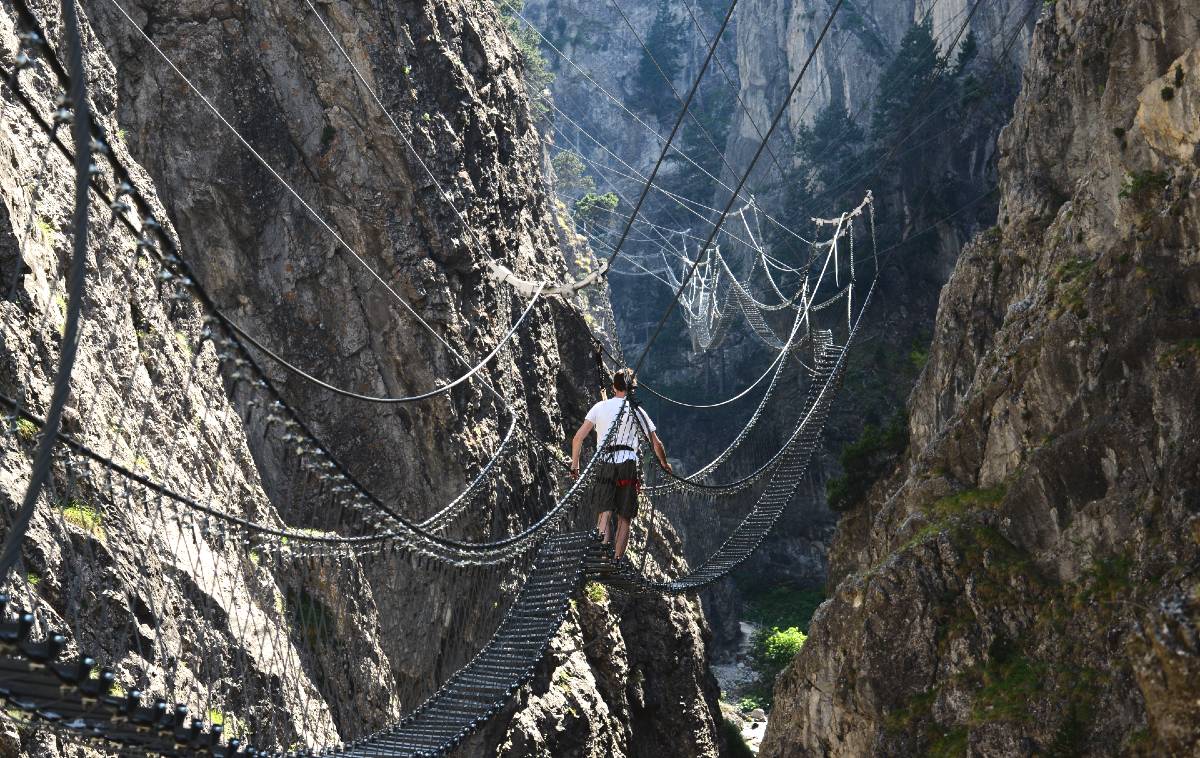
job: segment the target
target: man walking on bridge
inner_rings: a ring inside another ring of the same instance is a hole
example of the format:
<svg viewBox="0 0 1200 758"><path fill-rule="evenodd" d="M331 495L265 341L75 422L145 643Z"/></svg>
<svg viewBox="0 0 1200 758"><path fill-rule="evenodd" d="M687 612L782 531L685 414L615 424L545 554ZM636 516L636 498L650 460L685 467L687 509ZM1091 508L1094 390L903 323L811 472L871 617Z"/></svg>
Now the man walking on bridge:
<svg viewBox="0 0 1200 758"><path fill-rule="evenodd" d="M614 550L617 560L623 556L628 542L631 522L637 513L640 472L638 461L639 436L634 423L639 425L643 434L649 439L657 459L666 471L672 471L663 446L656 433L656 426L632 396L637 384L631 369L624 368L616 371L612 379L613 397L596 403L590 410L572 440L571 475L576 478L579 474L581 449L584 441L592 430L596 431L598 445L608 443L601 452L602 467L598 479L601 502L597 526L605 544L609 543L612 516L615 511L617 519ZM620 415L620 426L609 439L610 429Z"/></svg>

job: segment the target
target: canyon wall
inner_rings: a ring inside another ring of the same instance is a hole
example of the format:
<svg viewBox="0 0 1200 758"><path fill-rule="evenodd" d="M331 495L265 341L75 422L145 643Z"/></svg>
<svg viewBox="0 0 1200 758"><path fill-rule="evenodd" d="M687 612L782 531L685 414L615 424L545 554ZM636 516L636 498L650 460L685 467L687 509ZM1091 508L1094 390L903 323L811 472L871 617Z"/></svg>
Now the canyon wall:
<svg viewBox="0 0 1200 758"><path fill-rule="evenodd" d="M350 709L369 721L395 719L402 707L378 635L379 617L370 597L347 585L341 595L349 623L360 631L346 642L362 660L360 675L373 684L350 695L343 681L322 684L303 663L303 644L284 635L271 646L256 629L289 629L285 579L246 555L240 540L199 534L198 517L180 518L169 501L60 449L38 502L10 583L14 607L38 613L34 636L58 630L67 635L66 659L86 653L112 669L123 692L140 686L151 696L169 696L168 677L184 692L197 693L206 686L205 671L241 667L247 689L272 681L273 698L234 707L225 688L187 701L196 714L237 710L239 718L273 722L274 738L336 740L339 717ZM280 511L268 496L245 429L229 395L200 307L184 293L182 298L137 245L138 237L119 223L110 225L110 208L92 192L78 349L61 429L112 462L165 487L257 523L280 523ZM44 118L54 113L61 90L44 50L33 49L35 64L6 84L3 101L0 263L3 327L0 343L0 392L36 417L46 417L65 332L68 303L67 279L74 239L74 170L18 100L17 92ZM107 148L127 167L153 213L174 236L153 181L130 155L116 111L117 71L85 23L85 62L93 119L113 138ZM5 404L0 461L0 499L6 536L25 493L41 429ZM14 707L3 723L0 747L7 755L83 755L51 733L17 728ZM0 32L8 61L17 50L17 33L29 30L9 5L0 15ZM35 6L53 47L65 49L59 5ZM111 193L116 181L106 161L98 156L96 183ZM323 689L345 695L343 703L322 701ZM62 127L57 138L74 148Z"/></svg>
<svg viewBox="0 0 1200 758"><path fill-rule="evenodd" d="M1200 6L1191 0L1060 0L1048 6L1038 24L1015 116L1000 138L1001 203L998 224L968 245L941 295L931 355L909 400L908 451L900 465L840 521L831 554L831 598L818 612L806 646L777 684L763 756L939 754L1004 755L1193 755L1200 735L1200 584L1200 420L1194 392L1200 373L1200 204L1197 199Z"/></svg>

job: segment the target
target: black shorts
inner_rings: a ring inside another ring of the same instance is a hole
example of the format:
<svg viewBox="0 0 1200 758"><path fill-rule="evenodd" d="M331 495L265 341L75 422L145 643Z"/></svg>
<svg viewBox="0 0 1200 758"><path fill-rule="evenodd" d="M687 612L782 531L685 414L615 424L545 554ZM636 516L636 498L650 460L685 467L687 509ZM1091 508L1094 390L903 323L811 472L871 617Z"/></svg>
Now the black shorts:
<svg viewBox="0 0 1200 758"><path fill-rule="evenodd" d="M598 508L600 512L611 510L618 515L631 520L636 516L638 508L638 492L640 488L638 461L633 460L613 464L608 462L599 473L598 488Z"/></svg>

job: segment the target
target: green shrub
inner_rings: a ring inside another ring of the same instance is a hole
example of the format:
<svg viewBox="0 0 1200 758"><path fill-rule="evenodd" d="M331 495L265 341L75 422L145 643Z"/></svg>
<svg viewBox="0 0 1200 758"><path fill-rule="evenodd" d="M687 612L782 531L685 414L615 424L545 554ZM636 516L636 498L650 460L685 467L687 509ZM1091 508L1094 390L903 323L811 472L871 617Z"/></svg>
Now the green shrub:
<svg viewBox="0 0 1200 758"><path fill-rule="evenodd" d="M994 487L985 489L971 489L958 492L939 499L930 505L926 510L929 515L935 519L945 519L985 508L995 508L1003 499L1007 490L1006 485L999 485Z"/></svg>
<svg viewBox="0 0 1200 758"><path fill-rule="evenodd" d="M1126 599L1133 584L1132 573L1133 561L1129 554L1124 553L1096 559L1085 573L1085 587L1078 592L1077 603L1100 602L1110 607Z"/></svg>
<svg viewBox="0 0 1200 758"><path fill-rule="evenodd" d="M568 195L575 195L581 193L594 192L596 187L594 179L587 174L585 165L578 154L569 150L565 150L555 155L551 162L557 182L558 188Z"/></svg>
<svg viewBox="0 0 1200 758"><path fill-rule="evenodd" d="M75 498L71 498L60 503L62 518L67 522L90 534L98 540L103 541L106 535L103 525L103 517L101 513L84 501Z"/></svg>
<svg viewBox="0 0 1200 758"><path fill-rule="evenodd" d="M1161 98L1165 101L1169 101L1173 99L1175 94L1175 90L1172 86L1167 86L1162 88L1161 93Z"/></svg>
<svg viewBox="0 0 1200 758"><path fill-rule="evenodd" d="M1186 359L1192 356L1200 358L1200 338L1186 338L1178 340L1171 340L1168 347L1160 354L1158 361L1159 367L1165 367L1178 360Z"/></svg>
<svg viewBox="0 0 1200 758"><path fill-rule="evenodd" d="M886 473L905 450L908 443L908 426L906 413L900 411L892 418L887 427L881 429L871 424L866 425L859 440L844 447L839 458L844 474L827 482L827 501L830 508L836 511L846 511L862 500L876 481Z"/></svg>
<svg viewBox="0 0 1200 758"><path fill-rule="evenodd" d="M752 693L742 696L737 705L740 711L744 713L748 713L760 708L764 708L764 701L756 694Z"/></svg>
<svg viewBox="0 0 1200 758"><path fill-rule="evenodd" d="M1015 723L1027 722L1032 716L1030 710L1034 699L1044 690L1047 671L1044 665L1021 654L1011 642L998 638L990 647L988 658L981 671L981 689L976 693L971 715L971 723L978 724L1000 721Z"/></svg>
<svg viewBox="0 0 1200 758"><path fill-rule="evenodd" d="M732 758L753 758L754 754L743 738L740 727L734 722L729 719L724 719L722 725L722 729L728 749L726 755Z"/></svg>
<svg viewBox="0 0 1200 758"><path fill-rule="evenodd" d="M909 354L909 361L915 370L919 372L923 369L928 360L929 354L928 348L922 349L918 347L914 347Z"/></svg>
<svg viewBox="0 0 1200 758"><path fill-rule="evenodd" d="M585 594L591 602L599 604L607 600L608 596L607 590L605 586L597 582L589 582L585 588Z"/></svg>
<svg viewBox="0 0 1200 758"><path fill-rule="evenodd" d="M336 638L336 617L321 600L302 588L298 589L289 588L284 599L292 627L310 647L331 642Z"/></svg>
<svg viewBox="0 0 1200 758"><path fill-rule="evenodd" d="M1155 193L1160 192L1168 186L1170 179L1168 174L1148 170L1126 175L1118 197L1137 200L1143 200Z"/></svg>
<svg viewBox="0 0 1200 758"><path fill-rule="evenodd" d="M957 758L967 754L968 746L968 733L965 727L953 727L947 731L940 733L939 737L931 744L926 754L930 758Z"/></svg>
<svg viewBox="0 0 1200 758"><path fill-rule="evenodd" d="M37 437L39 430L36 424L26 419L18 419L16 422L16 432L19 438L27 442L33 442Z"/></svg>
<svg viewBox="0 0 1200 758"><path fill-rule="evenodd" d="M760 674L765 684L771 684L801 649L807 637L796 627L785 628L772 627L768 629L762 629L755 633L751 645L751 657L755 668Z"/></svg>
<svg viewBox="0 0 1200 758"><path fill-rule="evenodd" d="M594 192L587 192L576 202L574 207L576 216L583 221L603 226L607 223L612 212L616 210L618 203L618 198L616 194L611 192L602 194L598 194Z"/></svg>

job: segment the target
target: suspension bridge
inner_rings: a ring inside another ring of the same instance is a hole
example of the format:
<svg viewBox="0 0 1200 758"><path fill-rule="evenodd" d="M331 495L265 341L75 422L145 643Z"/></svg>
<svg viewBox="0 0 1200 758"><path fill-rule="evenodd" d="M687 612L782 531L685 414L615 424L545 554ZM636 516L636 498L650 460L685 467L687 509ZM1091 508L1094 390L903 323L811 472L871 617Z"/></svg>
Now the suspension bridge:
<svg viewBox="0 0 1200 758"><path fill-rule="evenodd" d="M722 407L762 393L747 420L720 453L688 475L650 467L641 494L645 508L632 549L641 561L616 560L594 531L572 529L613 496L601 440L576 479L565 478L559 440L537 439L484 370L506 351L541 298L574 310L570 295L600 282L618 259L696 90L693 86L604 268L578 281L548 282L521 276L483 245L391 114L386 117L494 272L496 285L527 299L502 337L473 360L442 337L242 135L244 146L356 262L462 365L462 373L415 395L371 395L327 382L288 360L218 307L137 177L92 109L77 5L65 0L59 43L26 0L15 0L20 45L0 76L44 146L32 162L39 180L63 160L73 166L73 214L63 302L22 294L22 270L15 271L4 313L5 349L20 356L24 378L3 386L5 456L18 462L25 498L8 516L1 574L0 689L8 718L128 755L444 755L494 715L532 676L584 581L604 582L619 592L685 594L718 582L751 556L776 523L806 475L880 271L873 246L855 261L854 235L874 230L874 199L815 225L806 260L786 264L766 251L756 224L762 212L742 191L808 68L806 63L705 237L685 241L659 271L675 294L637 361L626 361L617 342L592 334L610 366L631 363L636 373L676 306L701 350L714 346L737 313L774 356L759 378L726 398L698 404L646 387L659 400L697 409ZM356 402L392 405L430 401L472 384L487 390L507 417L498 446L454 498L418 518L374 492L324 444L272 378L274 369ZM346 616L379 620L399 562L417 570L458 575L477 601L496 597L503 577L520 584L485 645L407 715L388 705L364 715L354 707L353 673L378 649L374 631L347 628ZM155 405L177 429L161 446L145 438L151 383L116 350L79 356L90 255L105 250L105 273L118 272L146 320L173 325L180 342L138 345L138 355L152 354L160 384L175 387ZM655 525L684 517L724 536L716 548L681 575L664 577L645 570ZM517 450L534 463L538 483L523 495L533 516L493 538L471 539L470 521L492 502ZM81 358L106 370L121 414L106 433L62 423L74 367ZM292 470L284 505L226 495L253 478L242 430L278 447ZM719 251L723 224L736 217L751 251L749 270ZM238 132L139 26L145 41L227 128ZM380 110L387 109L311 2L308 6ZM226 617L226 636L202 639L188 620ZM40 182L34 184L18 267L33 236ZM697 76L697 85L737 4L734 0ZM55 592L38 589L47 566L56 567ZM48 399L29 384L34 375L49 377ZM335 681L350 681L348 704L338 704ZM753 292L767 281L772 303ZM224 388L201 381L204 376L222 377ZM627 401L611 433L631 411Z"/></svg>

